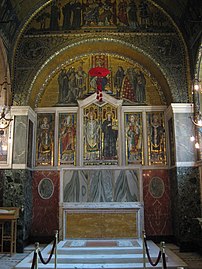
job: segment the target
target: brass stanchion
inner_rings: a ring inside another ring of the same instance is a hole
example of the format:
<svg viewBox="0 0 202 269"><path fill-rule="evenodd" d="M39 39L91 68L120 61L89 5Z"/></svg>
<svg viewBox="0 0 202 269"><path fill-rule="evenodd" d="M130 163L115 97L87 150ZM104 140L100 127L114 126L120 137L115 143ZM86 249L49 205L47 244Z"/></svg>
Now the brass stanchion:
<svg viewBox="0 0 202 269"><path fill-rule="evenodd" d="M57 251L58 237L58 230L56 230L55 233L55 265L54 269L57 269Z"/></svg>
<svg viewBox="0 0 202 269"><path fill-rule="evenodd" d="M167 268L166 264L165 249L165 242L161 242L160 244L161 248L161 255L162 265L162 269L166 269Z"/></svg>
<svg viewBox="0 0 202 269"><path fill-rule="evenodd" d="M146 235L144 229L142 232L142 236L143 250L143 269L146 269L146 256L145 241Z"/></svg>
<svg viewBox="0 0 202 269"><path fill-rule="evenodd" d="M38 260L39 246L39 242L36 242L35 245L36 258L35 269L38 269Z"/></svg>

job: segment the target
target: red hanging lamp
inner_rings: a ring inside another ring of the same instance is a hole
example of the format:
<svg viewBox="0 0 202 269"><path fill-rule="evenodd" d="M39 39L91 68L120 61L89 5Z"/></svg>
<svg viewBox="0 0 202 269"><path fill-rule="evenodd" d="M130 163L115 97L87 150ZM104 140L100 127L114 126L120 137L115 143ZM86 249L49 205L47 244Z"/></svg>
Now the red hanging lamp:
<svg viewBox="0 0 202 269"><path fill-rule="evenodd" d="M97 82L96 80L97 86L97 95L96 99L100 102L102 102L102 78L108 76L106 75L110 74L110 72L107 68L101 67L94 67L89 70L89 75L93 77L97 77Z"/></svg>

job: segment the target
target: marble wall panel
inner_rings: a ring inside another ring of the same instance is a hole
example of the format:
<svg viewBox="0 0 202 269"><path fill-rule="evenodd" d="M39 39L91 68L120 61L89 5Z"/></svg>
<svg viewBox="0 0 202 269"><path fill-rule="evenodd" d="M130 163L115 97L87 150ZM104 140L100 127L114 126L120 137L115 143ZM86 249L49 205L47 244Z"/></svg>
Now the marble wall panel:
<svg viewBox="0 0 202 269"><path fill-rule="evenodd" d="M32 187L33 197L33 209L32 228L31 232L32 236L44 236L42 237L54 236L54 230L59 230L59 172L51 171L36 171L33 175L33 183Z"/></svg>
<svg viewBox="0 0 202 269"><path fill-rule="evenodd" d="M143 196L144 200L145 220L145 227L146 235L151 236L155 236L170 235L172 234L171 219L171 210L170 187L170 183L167 170L143 170Z"/></svg>
<svg viewBox="0 0 202 269"><path fill-rule="evenodd" d="M130 170L112 170L108 169L94 170L81 170L64 170L63 175L63 201L66 202L136 202L140 200L140 187L139 189L140 182L139 171L138 169Z"/></svg>
<svg viewBox="0 0 202 269"><path fill-rule="evenodd" d="M176 151L176 161L179 162L193 162L195 159L195 154L194 143L190 143L190 138L193 134L193 125L190 118L191 114L185 113L176 113L175 116L175 125Z"/></svg>
<svg viewBox="0 0 202 269"><path fill-rule="evenodd" d="M27 131L28 121L27 116L16 116L15 118L14 135L13 154L13 164L26 164L26 157L27 139Z"/></svg>
<svg viewBox="0 0 202 269"><path fill-rule="evenodd" d="M172 207L172 214L173 232L175 236L179 243L191 241L194 238L199 238L201 233L200 227L196 218L201 216L200 201L200 182L198 168L184 167L180 167L182 168L177 168L170 170L171 191Z"/></svg>

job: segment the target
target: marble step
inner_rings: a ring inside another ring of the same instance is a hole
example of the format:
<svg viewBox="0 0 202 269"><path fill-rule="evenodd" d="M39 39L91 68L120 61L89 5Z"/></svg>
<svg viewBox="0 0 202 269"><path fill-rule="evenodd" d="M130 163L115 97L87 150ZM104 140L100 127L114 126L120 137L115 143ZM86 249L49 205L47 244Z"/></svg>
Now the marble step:
<svg viewBox="0 0 202 269"><path fill-rule="evenodd" d="M95 248L91 247L79 248L67 248L63 247L65 248L58 248L58 254L61 255L67 255L92 254L99 254L99 253L103 254L107 254L111 253L116 254L141 254L143 251L143 249L139 247L140 248L128 247L121 247L115 248L109 247L101 248L103 247Z"/></svg>
<svg viewBox="0 0 202 269"><path fill-rule="evenodd" d="M57 260L58 264L62 263L71 264L71 263L75 264L79 263L88 264L86 263L94 264L105 263L103 264L110 263L108 264L115 263L128 263L137 262L135 263L141 262L142 264L143 260L143 255L141 254L117 254L109 253L109 254L102 255L104 254L97 254L91 255L93 254L77 255L57 255ZM45 256L47 255L43 256L44 260L47 260L49 256ZM54 262L54 256L51 260L51 262ZM156 257L152 257L152 259L156 260Z"/></svg>
<svg viewBox="0 0 202 269"><path fill-rule="evenodd" d="M114 247L85 247L87 246L79 247L80 246L71 247L67 244L68 242L64 241L60 241L57 246L57 269L133 269L143 269L143 260L142 247L140 243L137 247L128 247L126 246L122 247L118 246ZM32 264L33 252L22 261L16 265L15 269L30 269ZM155 262L159 252L158 246L151 241L148 244L151 258ZM184 264L180 261L176 262L166 255L167 265L167 269L176 269L178 266ZM44 265L39 261L38 265L38 269L55 269L54 258L54 254L51 260L48 265ZM50 244L41 251L44 260L48 260L52 248L52 244ZM156 267L151 266L147 259L146 268L149 269L155 268L156 269L162 269L161 261Z"/></svg>
<svg viewBox="0 0 202 269"><path fill-rule="evenodd" d="M75 264L67 264L65 263L61 264L57 264L57 269L142 269L144 268L142 263L138 263L132 262L134 263L129 263L125 264L121 263L107 264L106 263L92 264L88 263L88 264L79 263ZM56 266L52 263L47 264L49 265L44 265L39 263L38 265L38 269L54 269L55 267ZM162 264L160 263L155 267L151 266L150 263L146 263L146 268L149 269L162 269ZM28 264L24 264L24 266L15 267L15 268L20 269L30 269L32 265ZM177 269L176 265L170 266L168 264L167 269Z"/></svg>

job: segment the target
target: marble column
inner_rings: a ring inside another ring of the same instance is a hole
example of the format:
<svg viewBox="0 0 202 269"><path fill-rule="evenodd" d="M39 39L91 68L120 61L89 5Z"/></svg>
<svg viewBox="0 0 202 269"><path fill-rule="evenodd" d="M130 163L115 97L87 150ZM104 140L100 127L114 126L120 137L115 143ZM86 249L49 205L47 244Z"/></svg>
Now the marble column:
<svg viewBox="0 0 202 269"><path fill-rule="evenodd" d="M196 239L201 237L200 227L196 218L200 216L200 181L199 170L196 164L196 151L193 144L190 139L194 132L190 116L192 115L191 106L190 104L172 104L170 110L173 113L167 113L171 116L167 117L168 121L172 118L174 133L174 143L175 147L174 151L170 150L170 154L174 154L174 157L170 158L170 178L171 190L172 212L172 222L174 235L182 250L192 249L196 247ZM171 139L169 139L170 149L172 146Z"/></svg>

